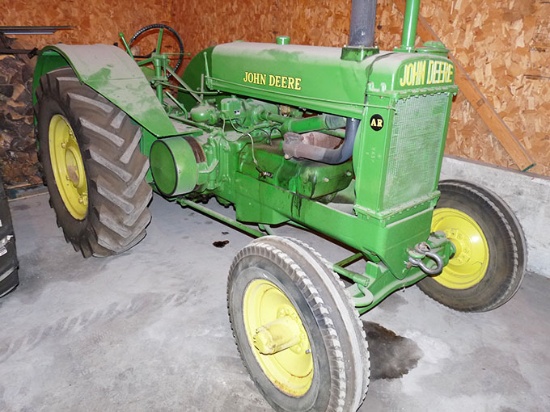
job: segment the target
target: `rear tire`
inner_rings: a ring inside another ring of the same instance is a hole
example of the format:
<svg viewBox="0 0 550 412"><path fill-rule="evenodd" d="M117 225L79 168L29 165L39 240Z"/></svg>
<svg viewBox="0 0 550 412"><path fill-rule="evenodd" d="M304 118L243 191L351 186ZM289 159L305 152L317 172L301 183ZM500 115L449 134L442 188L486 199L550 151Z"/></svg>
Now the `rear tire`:
<svg viewBox="0 0 550 412"><path fill-rule="evenodd" d="M513 212L498 196L487 190L470 183L452 180L441 182L439 186L441 194L432 223L432 231L443 231L456 247L457 251L440 275L423 279L418 285L422 291L435 300L453 309L468 312L481 312L495 309L511 299L519 288L525 272L527 248L523 230Z"/></svg>
<svg viewBox="0 0 550 412"><path fill-rule="evenodd" d="M242 359L256 385L273 408L278 411L356 411L362 403L369 384L369 360L367 342L356 311L339 280L315 251L306 245L292 239L268 236L256 240L239 252L232 265L228 283L228 308L235 339ZM282 318L291 319L300 339L291 346L272 354L264 354L257 345L259 330L268 327Z"/></svg>
<svg viewBox="0 0 550 412"><path fill-rule="evenodd" d="M145 178L149 165L148 159L140 152L139 145L142 131L126 114L86 85L82 85L71 68L61 68L43 75L37 91L37 110L38 132L40 148L39 152L43 167L45 181L50 192L50 204L56 212L58 226L62 228L67 241L85 257L93 256L106 256L124 252L142 240L151 217L147 207L152 197L152 191Z"/></svg>

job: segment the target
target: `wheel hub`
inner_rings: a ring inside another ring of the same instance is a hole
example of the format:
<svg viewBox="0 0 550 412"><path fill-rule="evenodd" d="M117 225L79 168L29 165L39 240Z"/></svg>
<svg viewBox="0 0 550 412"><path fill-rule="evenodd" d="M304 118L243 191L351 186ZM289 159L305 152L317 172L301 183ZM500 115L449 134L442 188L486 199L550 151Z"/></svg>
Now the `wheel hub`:
<svg viewBox="0 0 550 412"><path fill-rule="evenodd" d="M293 347L299 344L301 340L300 327L298 322L290 316L284 315L258 328L253 338L254 345L261 354L267 355L271 355ZM296 349L294 353L298 353Z"/></svg>
<svg viewBox="0 0 550 412"><path fill-rule="evenodd" d="M298 312L289 299L274 283L262 279L251 282L246 291L243 302L243 308L244 322L251 347L258 362L269 380L281 391L291 396L303 396L310 388L313 378L313 360L309 339Z"/></svg>
<svg viewBox="0 0 550 412"><path fill-rule="evenodd" d="M88 193L85 169L84 164L78 143L75 135L67 119L61 115L57 114L51 117L49 128L49 145L52 168L56 184L63 202L68 211L72 217L78 220L82 220L86 217L88 208Z"/></svg>
<svg viewBox="0 0 550 412"><path fill-rule="evenodd" d="M442 273L433 279L444 286L453 289L466 289L474 286L481 282L484 277L488 267L489 261L489 250L487 240L480 226L467 214L456 209L446 208L440 208L435 210L432 222L432 231L443 231L446 235L454 244L456 251L449 263L444 269Z"/></svg>

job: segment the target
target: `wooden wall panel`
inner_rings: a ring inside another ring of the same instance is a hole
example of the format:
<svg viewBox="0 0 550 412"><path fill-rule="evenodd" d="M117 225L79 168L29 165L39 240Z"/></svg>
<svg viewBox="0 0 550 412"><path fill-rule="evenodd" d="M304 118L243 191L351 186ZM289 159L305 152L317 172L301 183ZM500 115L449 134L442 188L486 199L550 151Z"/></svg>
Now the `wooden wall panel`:
<svg viewBox="0 0 550 412"><path fill-rule="evenodd" d="M216 0L206 3L195 1L179 2L174 4L175 25L186 35L189 52L194 53L209 45L236 40L271 42L278 35L290 35L293 43L317 45L340 45L345 42L349 20L349 13L347 5L337 1L319 0L306 0L294 1L288 0L266 1L245 0L238 2L231 2Z"/></svg>
<svg viewBox="0 0 550 412"><path fill-rule="evenodd" d="M464 66L507 125L538 164L531 172L550 176L550 101L550 18L550 3L543 0L496 0L492 2L475 2L471 0L457 0L442 3L436 0L422 0L421 13L452 52ZM194 0L174 4L175 23L185 35L189 50L193 53L208 45L240 39L250 41L272 41L277 34L290 34L293 43L333 46L341 46L346 43L349 23L350 0L312 0L240 1L238 7L219 0L210 1L206 15L203 5L189 8L189 4L200 4ZM448 153L510 168L517 169L516 165L470 104L460 93L454 104L447 148ZM380 47L387 50L399 45L402 22L402 17L392 0L379 0L376 39Z"/></svg>
<svg viewBox="0 0 550 412"><path fill-rule="evenodd" d="M290 35L293 43L332 46L344 46L348 33L350 0L242 0L238 2L223 0L200 1L196 0L136 0L132 3L101 0L93 2L86 0L32 0L11 2L0 0L3 4L0 25L75 25L75 30L42 37L20 36L23 43L40 46L55 42L78 43L112 43L118 40L118 31L124 31L129 38L140 26L155 22L165 22L176 28L182 35L188 52L193 54L210 45L236 40L271 42L276 35ZM550 3L546 0L495 0L491 2L476 2L472 0L453 0L448 2L422 0L421 14L462 64L512 131L538 163L532 172L550 176L550 46ZM469 103L459 94L454 105L447 149L448 153L516 169L515 164ZM379 0L376 39L382 50L399 46L402 17L392 0Z"/></svg>
<svg viewBox="0 0 550 412"><path fill-rule="evenodd" d="M538 165L530 171L550 176L550 98L550 8L550 2L543 0L497 0L490 2L475 2L468 0L455 0L447 3L443 6L434 0L424 0L421 14L427 18L434 29L452 51L507 125L535 160ZM477 116L470 117L466 114L473 110L469 105L463 105L460 109L454 109L454 132L449 150L455 154L466 155L486 162L515 167L499 144L492 144L493 137L483 125L479 125ZM469 146L474 153L463 152ZM461 146L462 150L455 151Z"/></svg>
<svg viewBox="0 0 550 412"><path fill-rule="evenodd" d="M139 28L154 21L169 21L172 0L136 0L132 2L95 1L83 0L0 0L0 26L21 26L72 25L75 29L67 31L60 31L53 35L44 36L24 35L17 36L18 41L11 46L15 48L32 48L60 42L72 44L113 43L118 41L118 31L123 30L129 38ZM3 175L5 184L15 187L39 184L41 179L36 151L35 137L32 122L32 103L30 97L30 79L14 86L29 89L17 98L6 101L5 96L0 96L0 171ZM19 64L32 66L36 59L27 60L21 56L0 56L0 70L6 70L6 62L13 61ZM0 73L0 87L5 82L11 83L19 81L17 76ZM28 108L24 116L14 117L15 111L20 112L19 105ZM32 72L32 68L23 71L28 72L27 77Z"/></svg>
<svg viewBox="0 0 550 412"><path fill-rule="evenodd" d="M168 23L171 18L172 0L136 0L128 2L101 0L94 1L86 0L0 0L0 26L44 26L48 25L59 26L74 26L74 30L60 31L52 35L37 36L31 35L18 35L19 42L29 47L35 46L39 47L60 42L72 44L113 43L118 41L118 33L122 30L128 39L142 26L155 22L163 22Z"/></svg>

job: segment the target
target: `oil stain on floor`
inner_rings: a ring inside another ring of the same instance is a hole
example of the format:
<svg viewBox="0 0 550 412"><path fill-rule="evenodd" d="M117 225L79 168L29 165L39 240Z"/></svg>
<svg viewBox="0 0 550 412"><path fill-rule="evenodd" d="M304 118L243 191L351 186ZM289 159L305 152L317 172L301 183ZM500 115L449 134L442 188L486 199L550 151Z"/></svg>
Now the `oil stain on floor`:
<svg viewBox="0 0 550 412"><path fill-rule="evenodd" d="M371 376L371 380L384 379L396 379L400 378L416 367L423 354L422 350L418 346L414 341L406 337L400 336L376 323L373 322L363 321L363 328L366 333L370 354Z"/></svg>

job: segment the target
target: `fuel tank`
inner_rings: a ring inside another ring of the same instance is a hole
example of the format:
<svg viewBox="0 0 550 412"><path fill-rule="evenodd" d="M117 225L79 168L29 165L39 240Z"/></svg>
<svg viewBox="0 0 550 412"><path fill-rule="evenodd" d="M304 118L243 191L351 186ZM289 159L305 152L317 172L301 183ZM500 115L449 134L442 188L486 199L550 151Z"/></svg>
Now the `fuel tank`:
<svg viewBox="0 0 550 412"><path fill-rule="evenodd" d="M210 74L206 81L208 88L274 102L347 117L361 118L367 103L366 96L371 92L399 98L414 91L416 95L423 89L433 94L435 88L454 89L454 65L446 57L433 53L378 52L358 59L346 58L348 49L344 48L306 46L302 45L236 42L213 47Z"/></svg>

